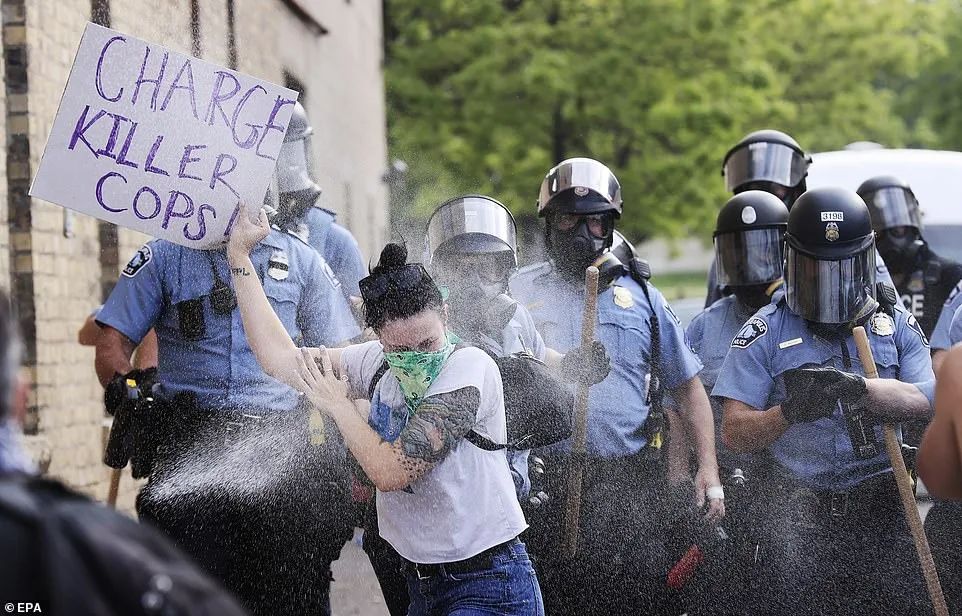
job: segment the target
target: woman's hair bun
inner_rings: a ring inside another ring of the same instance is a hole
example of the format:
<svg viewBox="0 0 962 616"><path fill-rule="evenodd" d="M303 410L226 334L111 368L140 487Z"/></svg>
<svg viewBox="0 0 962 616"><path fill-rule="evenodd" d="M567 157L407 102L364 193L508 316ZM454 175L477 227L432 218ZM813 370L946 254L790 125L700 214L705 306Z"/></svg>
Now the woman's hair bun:
<svg viewBox="0 0 962 616"><path fill-rule="evenodd" d="M378 265L378 269L385 269L398 268L404 266L407 260L407 250L404 245L396 243L388 243L383 249L381 253Z"/></svg>

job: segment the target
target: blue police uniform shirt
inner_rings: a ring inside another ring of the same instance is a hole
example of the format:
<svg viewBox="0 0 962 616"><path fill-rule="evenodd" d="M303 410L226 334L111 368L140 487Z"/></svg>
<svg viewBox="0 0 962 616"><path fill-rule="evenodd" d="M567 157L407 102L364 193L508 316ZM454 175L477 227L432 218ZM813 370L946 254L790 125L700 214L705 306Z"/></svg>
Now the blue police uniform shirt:
<svg viewBox="0 0 962 616"><path fill-rule="evenodd" d="M344 293L348 296L360 297L359 281L368 275L357 241L348 230L335 222L336 216L330 211L317 207L312 207L307 210L303 220L304 230L302 238L324 258L340 282Z"/></svg>
<svg viewBox="0 0 962 616"><path fill-rule="evenodd" d="M755 311L732 295L720 299L693 318L686 331L693 350L698 356L704 366L699 376L709 394L717 381L719 372L731 346L732 340ZM718 399L710 398L714 418L716 447L718 462L721 468L731 470L738 468L746 469L752 459L752 454L739 454L729 451L721 441L722 404Z"/></svg>
<svg viewBox="0 0 962 616"><path fill-rule="evenodd" d="M648 444L641 431L648 416L647 388L650 371L651 330L649 325L653 309L658 318L661 347L661 374L663 387L673 390L697 375L703 366L688 345L683 329L662 295L653 285L648 285L652 303L650 307L639 284L626 274L599 292L595 338L604 345L611 359L611 370L607 378L589 389L587 445L590 455L612 458L636 454ZM580 346L584 299L584 285L565 280L549 261L520 270L510 281L510 295L527 307L546 345L563 353Z"/></svg>
<svg viewBox="0 0 962 616"><path fill-rule="evenodd" d="M264 373L249 346L238 307L225 316L215 313L208 296L214 284L211 262L224 282L232 284L226 252L190 249L162 240L154 240L142 247L127 266L96 320L101 324L115 328L137 345L152 326L157 332L159 350L158 378L168 396L183 392L194 392L201 407L290 412L297 405L297 392ZM314 250L293 236L274 230L251 252L251 259L273 309L296 344L304 346L336 345L357 335L360 331L333 274ZM184 300L196 300L192 319L193 339L186 339L180 323Z"/></svg>
<svg viewBox="0 0 962 616"><path fill-rule="evenodd" d="M749 319L733 340L712 392L713 397L737 400L761 411L779 405L786 397L783 373L794 368L831 366L847 372L863 374L853 335L843 340L827 340L814 334L803 319L791 311L784 302L767 305ZM804 485L814 489L841 491L850 489L865 480L892 470L884 448L881 421L875 427L880 454L870 459L860 460L855 456L848 433L846 421L839 405L832 417L792 425L768 448L778 464ZM934 379L927 341L916 319L900 305L894 308L894 318L880 312L873 316L866 328L880 378L894 378L916 385L932 404L934 396Z"/></svg>
<svg viewBox="0 0 962 616"><path fill-rule="evenodd" d="M953 332L953 325L955 321L955 316L962 305L962 281L960 281L952 291L944 304L931 337L931 349L936 350L948 350L953 344L962 340L962 330Z"/></svg>

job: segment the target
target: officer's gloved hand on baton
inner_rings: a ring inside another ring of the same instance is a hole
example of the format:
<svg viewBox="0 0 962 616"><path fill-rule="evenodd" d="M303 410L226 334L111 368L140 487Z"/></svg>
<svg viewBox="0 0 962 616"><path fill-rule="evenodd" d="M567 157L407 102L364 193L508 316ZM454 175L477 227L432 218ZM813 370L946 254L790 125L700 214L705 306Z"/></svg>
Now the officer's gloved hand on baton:
<svg viewBox="0 0 962 616"><path fill-rule="evenodd" d="M563 356L560 365L560 371L564 378L572 382L584 382L590 385L594 385L604 380L610 372L610 359L604 346L600 341L594 340L589 345L575 348Z"/></svg>
<svg viewBox="0 0 962 616"><path fill-rule="evenodd" d="M782 414L789 423L806 423L829 417L835 412L839 401L845 404L856 404L862 401L868 392L864 377L858 375L841 371L831 367L794 369L784 372L787 397L781 404Z"/></svg>

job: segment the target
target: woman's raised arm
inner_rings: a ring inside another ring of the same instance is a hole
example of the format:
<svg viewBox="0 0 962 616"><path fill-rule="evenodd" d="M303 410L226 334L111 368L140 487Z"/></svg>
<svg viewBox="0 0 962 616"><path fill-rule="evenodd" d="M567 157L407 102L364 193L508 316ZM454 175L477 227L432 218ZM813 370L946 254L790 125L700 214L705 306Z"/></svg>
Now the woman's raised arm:
<svg viewBox="0 0 962 616"><path fill-rule="evenodd" d="M307 374L304 356L296 346L267 299L250 257L250 253L256 245L269 235L271 230L266 211L261 209L256 223L251 221L246 205L242 205L228 243L228 255L234 287L247 339L260 365L268 375L303 392L309 389L303 377ZM331 357L338 360L335 366L339 371L340 352L331 352ZM319 357L318 349L310 349L310 356Z"/></svg>

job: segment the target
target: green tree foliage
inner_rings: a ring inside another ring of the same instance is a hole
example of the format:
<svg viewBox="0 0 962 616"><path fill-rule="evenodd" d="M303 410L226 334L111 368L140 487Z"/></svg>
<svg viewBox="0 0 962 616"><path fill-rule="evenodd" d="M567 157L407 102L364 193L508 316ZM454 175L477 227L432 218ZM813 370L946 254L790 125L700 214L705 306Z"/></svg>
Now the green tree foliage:
<svg viewBox="0 0 962 616"><path fill-rule="evenodd" d="M726 197L720 173L721 160L729 147L747 131L771 127L788 131L811 151L836 149L856 140L875 140L893 146L933 140L922 124L899 113L912 105L900 105L918 76L923 60L941 49L940 25L947 9L940 3L879 0L386 0L387 76L391 154L408 162L415 210L424 214L443 199L465 192L481 192L500 198L516 213L532 215L539 183L550 166L565 157L584 155L609 163L622 182L626 205L621 227L632 237L706 232L713 226L715 213Z"/></svg>

